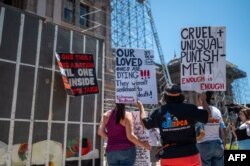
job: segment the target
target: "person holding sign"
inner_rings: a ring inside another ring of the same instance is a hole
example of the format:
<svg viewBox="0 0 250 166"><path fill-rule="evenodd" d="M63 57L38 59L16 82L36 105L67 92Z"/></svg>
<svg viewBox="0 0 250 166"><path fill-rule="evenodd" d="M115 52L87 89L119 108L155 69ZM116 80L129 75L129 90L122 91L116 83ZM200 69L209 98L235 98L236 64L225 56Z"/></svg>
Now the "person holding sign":
<svg viewBox="0 0 250 166"><path fill-rule="evenodd" d="M205 123L208 121L208 118L211 114L207 103L206 98L204 93L200 94L204 110L202 109L198 109L194 104L188 104L184 103L185 97L182 95L181 90L179 85L175 84L168 88L164 94L164 100L166 104L155 110L147 117L143 106L141 102L138 102L138 106L140 110L141 114L141 118L144 125L147 129L154 128L159 128L162 142L162 146L157 152L156 157L159 157L162 166L174 166L178 165L193 166L201 166L201 161L199 153L196 147L196 142L195 123L198 121Z"/></svg>
<svg viewBox="0 0 250 166"><path fill-rule="evenodd" d="M222 118L222 117L221 113L219 109L213 106L211 101L213 96L213 92L211 91L207 91L206 94L206 100L209 105L209 107L211 111L211 116L206 124L200 124L203 125L204 129L203 128L205 135L199 140L197 140L197 147L200 153L203 166L223 166L224 164L224 148L226 144L226 127ZM222 138L225 140L223 141L222 142ZM223 147L223 142L224 142L224 146ZM198 107L201 108L203 107Z"/></svg>
<svg viewBox="0 0 250 166"><path fill-rule="evenodd" d="M125 110L125 104L117 103L115 108L106 112L103 116L101 120L100 125L98 130L98 134L103 137L108 139L107 142L106 155L107 153L107 161L109 166L133 166L135 162L136 158L136 149L135 145L137 145L143 147L148 150L152 149L151 148L148 142L144 142L140 141L134 133L133 128L133 120L132 113Z"/></svg>

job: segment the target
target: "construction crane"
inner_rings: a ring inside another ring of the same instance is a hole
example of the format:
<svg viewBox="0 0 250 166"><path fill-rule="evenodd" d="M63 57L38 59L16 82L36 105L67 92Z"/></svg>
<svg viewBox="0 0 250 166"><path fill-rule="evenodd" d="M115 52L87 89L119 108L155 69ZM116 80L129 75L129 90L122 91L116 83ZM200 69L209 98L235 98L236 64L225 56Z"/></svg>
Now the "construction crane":
<svg viewBox="0 0 250 166"><path fill-rule="evenodd" d="M139 3L143 3L147 11L148 16L149 16L151 27L155 41L157 48L161 63L164 74L164 79L165 77L166 83L167 85L171 85L172 83L171 78L169 73L167 64L165 62L163 53L160 42L158 34L156 28L152 14L151 9L149 5L147 0L138 0Z"/></svg>
<svg viewBox="0 0 250 166"><path fill-rule="evenodd" d="M152 14L150 5L148 0L112 0L111 3L112 13L111 17L112 29L112 47L123 47L146 48L153 48L153 41L151 44L151 36L155 42L159 56L165 81L167 85L172 84L167 65L165 62L163 53L161 47L159 38L154 21ZM128 14L124 15L124 13L125 12Z"/></svg>

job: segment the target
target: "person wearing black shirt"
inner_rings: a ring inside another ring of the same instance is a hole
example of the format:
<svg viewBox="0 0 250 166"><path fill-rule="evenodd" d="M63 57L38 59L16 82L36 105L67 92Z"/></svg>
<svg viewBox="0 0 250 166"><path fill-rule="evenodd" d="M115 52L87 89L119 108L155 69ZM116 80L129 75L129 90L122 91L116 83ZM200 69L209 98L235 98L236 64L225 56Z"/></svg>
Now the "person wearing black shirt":
<svg viewBox="0 0 250 166"><path fill-rule="evenodd" d="M185 98L182 94L179 85L173 84L171 87L167 88L164 94L164 99L166 104L155 110L147 117L142 104L139 100L137 103L141 114L141 119L144 125L147 129L154 128L159 128L162 142L162 146L157 155L160 159L161 165L164 166L174 166L178 165L193 166L200 166L201 162L199 153L196 147L196 142L195 123L198 121L203 123L207 123L208 118L211 114L208 105L206 101L206 95L203 93L199 96L202 101L204 110L202 109L198 109L196 105L191 104L187 104L183 102Z"/></svg>

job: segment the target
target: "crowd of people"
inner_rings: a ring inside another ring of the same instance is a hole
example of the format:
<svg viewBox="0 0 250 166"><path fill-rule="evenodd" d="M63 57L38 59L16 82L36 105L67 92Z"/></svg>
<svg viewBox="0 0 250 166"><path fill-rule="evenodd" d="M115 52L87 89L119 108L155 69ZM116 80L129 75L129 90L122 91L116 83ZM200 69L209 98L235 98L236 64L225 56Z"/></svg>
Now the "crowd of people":
<svg viewBox="0 0 250 166"><path fill-rule="evenodd" d="M162 105L148 115L146 113L143 104L139 101L137 101L136 105L140 111L140 116L142 124L146 129L158 128L161 138L161 146L156 152L155 157L160 159L161 166L179 166L183 165L188 166L224 166L224 149L226 149L226 126L221 115L221 111L212 104L213 94L212 92L204 92L200 94L197 94L197 105L185 103L185 98L179 85L173 84L165 90L163 97ZM149 142L145 142L138 139L133 130L133 121L132 114L126 110L125 104L117 103L115 108L104 113L99 126L98 133L102 137L107 138L107 146L106 150L107 160L109 166L117 165L130 166L134 164L136 156L136 147L135 145L143 147L148 150L151 150ZM250 149L250 108L242 108L239 113L240 121L239 125L229 124L231 131L238 142L238 149Z"/></svg>

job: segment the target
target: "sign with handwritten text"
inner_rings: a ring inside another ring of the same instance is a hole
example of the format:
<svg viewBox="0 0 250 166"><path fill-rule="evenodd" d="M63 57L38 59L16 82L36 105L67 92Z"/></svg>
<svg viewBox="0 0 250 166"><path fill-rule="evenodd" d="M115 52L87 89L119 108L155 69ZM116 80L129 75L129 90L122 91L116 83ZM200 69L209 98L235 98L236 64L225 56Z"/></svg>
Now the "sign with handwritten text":
<svg viewBox="0 0 250 166"><path fill-rule="evenodd" d="M204 91L226 91L226 46L225 42L226 34L226 27L190 27L188 28L183 28L181 32L181 65L180 69L181 73L181 86L182 90L191 91L203 92Z"/></svg>
<svg viewBox="0 0 250 166"><path fill-rule="evenodd" d="M116 59L116 103L134 103L138 100L145 104L157 104L158 102L157 96L156 75L156 71L154 63L154 55L153 50L142 49L124 48L114 48Z"/></svg>
<svg viewBox="0 0 250 166"><path fill-rule="evenodd" d="M94 59L93 58L93 54L82 54L60 53L55 53L58 64L62 77L65 89L67 94L70 95L77 96L81 95L94 94L99 92L96 75Z"/></svg>
<svg viewBox="0 0 250 166"><path fill-rule="evenodd" d="M138 111L132 111L133 120L134 124L134 132L137 137L142 141L149 141L149 135L148 130L147 130L142 126L140 118L140 112ZM134 166L150 166L150 151L149 151L142 147L138 146L137 145L136 152L136 160Z"/></svg>

